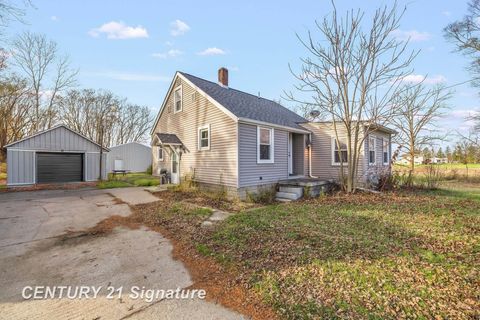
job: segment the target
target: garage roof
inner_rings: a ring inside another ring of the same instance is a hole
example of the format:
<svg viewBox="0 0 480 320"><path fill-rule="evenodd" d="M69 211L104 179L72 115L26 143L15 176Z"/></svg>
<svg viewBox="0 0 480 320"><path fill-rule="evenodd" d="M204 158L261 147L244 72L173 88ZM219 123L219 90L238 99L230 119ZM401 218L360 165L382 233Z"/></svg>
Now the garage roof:
<svg viewBox="0 0 480 320"><path fill-rule="evenodd" d="M99 147L101 147L98 143L71 129L65 125L64 124L60 124L58 125L53 127L49 129L45 130L24 138L11 143L5 146L5 148L13 147L26 141L34 138L38 136L46 134L49 132L56 130L60 128L63 128L71 132L76 135L77 135L91 143ZM103 146L103 150L107 152L110 151L108 148L104 147Z"/></svg>

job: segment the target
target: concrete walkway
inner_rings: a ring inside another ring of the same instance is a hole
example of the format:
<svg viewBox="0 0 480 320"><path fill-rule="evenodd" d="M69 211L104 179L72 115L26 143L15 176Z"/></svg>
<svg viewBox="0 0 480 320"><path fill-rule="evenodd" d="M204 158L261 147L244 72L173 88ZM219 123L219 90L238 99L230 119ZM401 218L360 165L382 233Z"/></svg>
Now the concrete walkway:
<svg viewBox="0 0 480 320"><path fill-rule="evenodd" d="M116 228L112 233L97 236L80 232L113 215L130 215L130 207L126 204L119 204L115 197L127 203L135 204L159 200L141 188L127 188L106 190L58 190L0 194L0 314L2 319L217 319L243 319L241 315L216 304L199 299L149 301L129 296L133 286L146 289L161 290L185 288L191 285L192 281L186 268L171 256L172 247L168 240L157 233L143 228L135 230ZM96 299L54 299L26 300L20 295L25 286L92 286L100 290ZM108 299L108 286L123 290L120 298ZM72 232L66 237L65 232Z"/></svg>

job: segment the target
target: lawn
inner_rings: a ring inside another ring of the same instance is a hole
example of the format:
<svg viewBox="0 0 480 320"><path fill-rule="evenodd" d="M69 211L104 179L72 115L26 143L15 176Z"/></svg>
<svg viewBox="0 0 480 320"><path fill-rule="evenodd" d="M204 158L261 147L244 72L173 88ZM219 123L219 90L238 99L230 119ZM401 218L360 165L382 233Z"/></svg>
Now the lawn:
<svg viewBox="0 0 480 320"><path fill-rule="evenodd" d="M480 203L478 187L469 186L456 191L452 188L418 194L400 192L379 195L361 194L350 196L340 194L286 204L276 204L241 211L210 229L199 227L206 212L193 213L180 202L154 204L140 211L147 224L164 226L179 241L190 243L199 253L214 259L224 268L234 272L235 276L232 282L240 282L276 312L279 318L294 319L340 318L345 319L444 318L457 319L478 318L480 314L479 294L480 290Z"/></svg>
<svg viewBox="0 0 480 320"><path fill-rule="evenodd" d="M153 176L146 173L129 173L125 175L118 175L114 177L112 174L109 174L109 179L106 181L99 182L97 186L101 189L116 188L138 186L155 186L160 184L160 181L158 177Z"/></svg>

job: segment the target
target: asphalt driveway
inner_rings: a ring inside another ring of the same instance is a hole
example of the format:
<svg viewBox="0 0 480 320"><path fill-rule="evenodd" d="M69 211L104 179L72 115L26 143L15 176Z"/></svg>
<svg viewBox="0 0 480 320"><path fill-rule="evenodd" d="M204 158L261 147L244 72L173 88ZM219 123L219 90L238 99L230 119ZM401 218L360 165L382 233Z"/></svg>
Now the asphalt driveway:
<svg viewBox="0 0 480 320"><path fill-rule="evenodd" d="M113 215L127 216L131 213L128 203L135 204L156 201L154 196L140 188L126 188L107 190L61 190L9 193L0 194L0 313L2 319L131 319L241 319L242 316L223 307L200 299L168 299L149 301L144 298L128 296L134 286L148 290L164 290L190 287L192 281L183 264L171 257L172 245L158 233L143 228L135 230L117 228L111 233L104 236L88 236L80 232ZM83 298L23 299L22 292L25 288L36 286L60 287L65 286L73 288L88 287L100 290L95 299L92 294ZM123 290L121 295L109 299L107 287Z"/></svg>

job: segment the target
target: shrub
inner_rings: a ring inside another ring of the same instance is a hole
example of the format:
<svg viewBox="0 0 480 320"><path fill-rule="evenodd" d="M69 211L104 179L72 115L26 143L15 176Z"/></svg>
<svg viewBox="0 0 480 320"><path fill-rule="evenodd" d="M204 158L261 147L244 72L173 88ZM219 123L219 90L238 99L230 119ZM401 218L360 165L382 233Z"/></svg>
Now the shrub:
<svg viewBox="0 0 480 320"><path fill-rule="evenodd" d="M160 184L160 183L159 179L149 179L145 178L143 179L139 179L134 181L134 185L137 186L156 186Z"/></svg>
<svg viewBox="0 0 480 320"><path fill-rule="evenodd" d="M276 194L276 192L275 188L262 188L255 192L246 192L246 197L248 202L264 204L270 204L275 202Z"/></svg>

